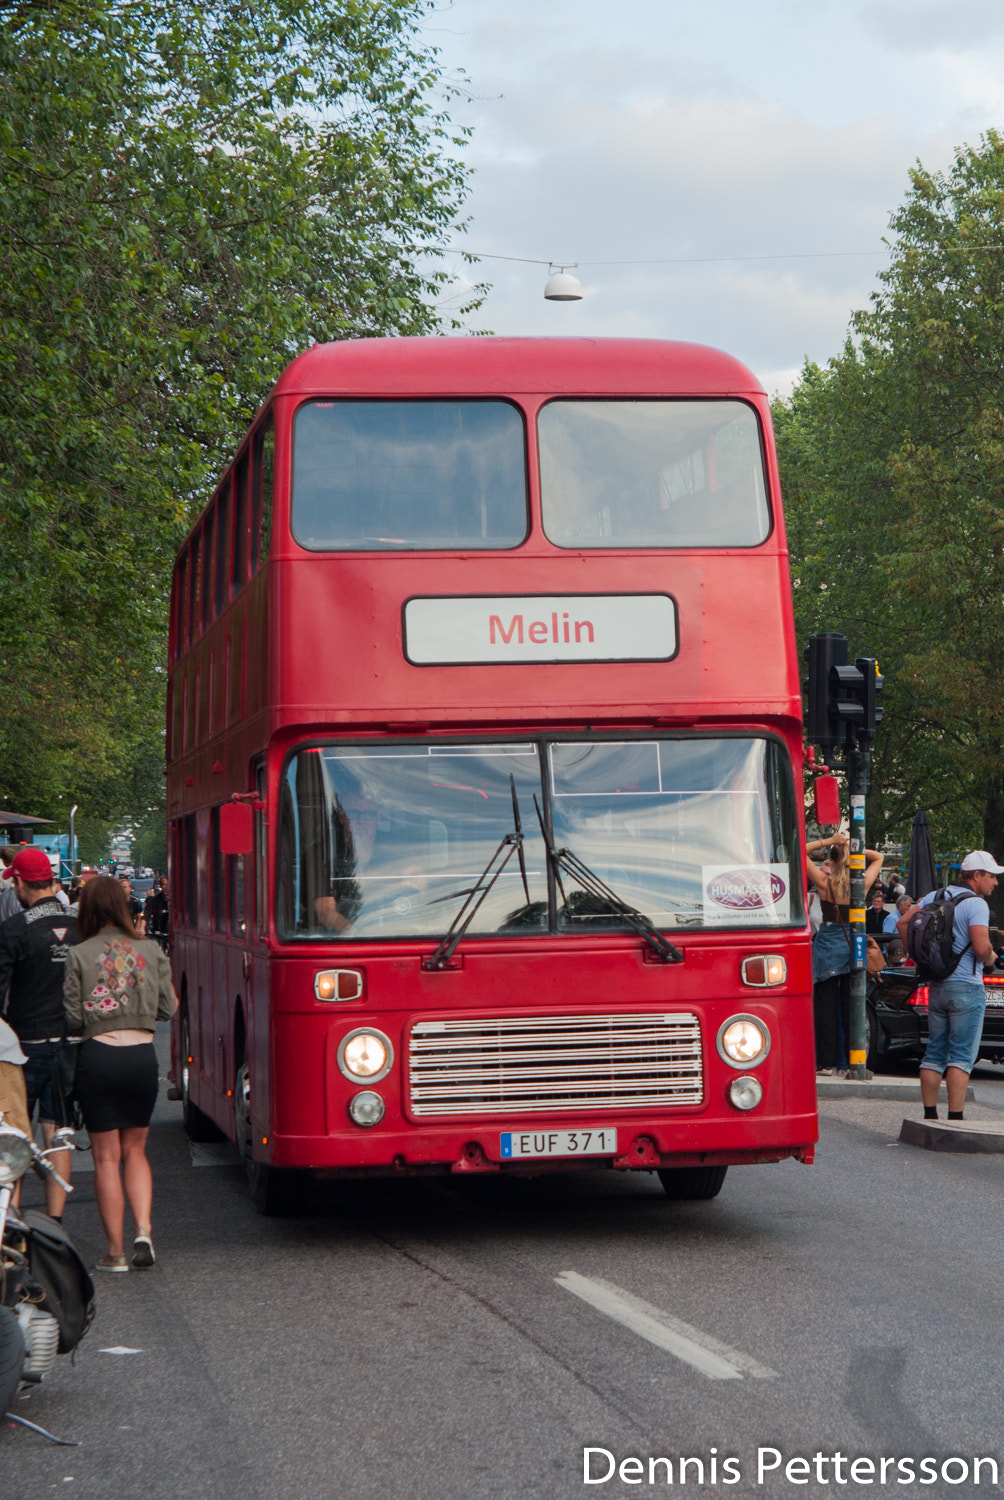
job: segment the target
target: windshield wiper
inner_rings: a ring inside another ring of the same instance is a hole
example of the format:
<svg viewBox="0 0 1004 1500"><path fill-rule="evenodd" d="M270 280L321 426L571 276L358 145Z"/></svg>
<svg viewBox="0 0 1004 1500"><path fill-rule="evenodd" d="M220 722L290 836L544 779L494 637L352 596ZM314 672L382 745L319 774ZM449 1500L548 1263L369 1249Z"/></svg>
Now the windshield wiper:
<svg viewBox="0 0 1004 1500"><path fill-rule="evenodd" d="M568 900L561 878L562 869L576 881L588 894L601 901L640 935L663 963L680 963L684 961L684 954L664 937L645 914L626 902L576 855L569 848L556 849L548 837L540 807L535 796L534 801L548 857L554 871L560 893L566 909L570 910Z"/></svg>
<svg viewBox="0 0 1004 1500"><path fill-rule="evenodd" d="M506 867L513 853L517 852L527 905L531 905L523 845L524 841L513 774L510 778L513 808L514 831L504 836L473 886L445 897L437 898L433 904L465 895L466 899L434 953L421 963L424 970L441 970L447 965L459 943L469 928L476 914Z"/></svg>

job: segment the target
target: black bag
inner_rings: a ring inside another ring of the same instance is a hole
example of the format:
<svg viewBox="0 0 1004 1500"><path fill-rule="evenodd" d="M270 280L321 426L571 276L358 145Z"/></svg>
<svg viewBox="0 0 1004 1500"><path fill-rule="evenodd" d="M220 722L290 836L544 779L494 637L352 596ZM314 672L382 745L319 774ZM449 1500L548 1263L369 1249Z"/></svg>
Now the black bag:
<svg viewBox="0 0 1004 1500"><path fill-rule="evenodd" d="M950 898L947 888L937 891L930 902L913 913L907 929L907 951L916 964L919 979L925 982L940 982L950 977L957 967L961 959L971 946L969 941L959 954L953 953L955 907L976 893L968 891Z"/></svg>
<svg viewBox="0 0 1004 1500"><path fill-rule="evenodd" d="M51 1088L55 1125L60 1128L69 1127L76 1132L83 1128L83 1120L75 1096L75 1081L76 1067L80 1045L64 1041L53 1058L51 1081Z"/></svg>
<svg viewBox="0 0 1004 1500"><path fill-rule="evenodd" d="M41 1286L45 1295L39 1306L56 1318L60 1329L59 1353L71 1353L86 1333L94 1316L94 1285L86 1265L63 1226L39 1210L25 1209L18 1215L29 1230L28 1257L31 1278Z"/></svg>

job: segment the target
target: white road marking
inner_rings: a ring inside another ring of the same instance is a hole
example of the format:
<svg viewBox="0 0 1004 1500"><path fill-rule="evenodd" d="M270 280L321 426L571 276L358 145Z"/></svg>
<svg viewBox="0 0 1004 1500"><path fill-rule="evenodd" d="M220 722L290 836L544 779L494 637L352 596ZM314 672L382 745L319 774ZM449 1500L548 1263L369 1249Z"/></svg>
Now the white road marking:
<svg viewBox="0 0 1004 1500"><path fill-rule="evenodd" d="M744 1374L756 1378L777 1378L777 1373L745 1353L734 1349L706 1333L605 1281L587 1278L573 1271L564 1271L554 1278L557 1283L593 1307L649 1341L697 1369L709 1379L740 1379Z"/></svg>
<svg viewBox="0 0 1004 1500"><path fill-rule="evenodd" d="M101 1349L98 1352L114 1355L130 1355L143 1353L143 1350L126 1346L114 1346Z"/></svg>

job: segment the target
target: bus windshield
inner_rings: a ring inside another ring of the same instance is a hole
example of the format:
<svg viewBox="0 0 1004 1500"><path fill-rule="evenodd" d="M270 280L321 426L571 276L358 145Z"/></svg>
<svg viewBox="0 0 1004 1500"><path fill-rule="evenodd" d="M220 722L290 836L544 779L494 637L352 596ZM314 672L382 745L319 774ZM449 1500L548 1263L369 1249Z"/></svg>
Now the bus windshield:
<svg viewBox="0 0 1004 1500"><path fill-rule="evenodd" d="M319 745L298 750L287 762L282 782L278 838L278 924L280 938L317 940L440 936L447 930L502 839L514 831L512 788L516 791L524 837L525 889L519 861L511 859L467 930L469 935L630 930L622 916L552 863L549 852L566 848L613 890L617 898L661 928L802 924L803 902L798 870L797 823L790 768L782 746L766 738L694 738L638 740L584 740L440 747ZM546 844L536 808L545 816Z"/></svg>
<svg viewBox="0 0 1004 1500"><path fill-rule="evenodd" d="M765 541L770 528L759 427L754 410L739 400L665 400L619 401L558 400L543 406L538 419L543 526L549 539L562 548L750 547Z"/></svg>
<svg viewBox="0 0 1004 1500"><path fill-rule="evenodd" d="M501 400L315 401L306 402L295 415L291 530L299 545L310 550L508 549L518 546L527 535L528 517L523 419L515 406Z"/></svg>

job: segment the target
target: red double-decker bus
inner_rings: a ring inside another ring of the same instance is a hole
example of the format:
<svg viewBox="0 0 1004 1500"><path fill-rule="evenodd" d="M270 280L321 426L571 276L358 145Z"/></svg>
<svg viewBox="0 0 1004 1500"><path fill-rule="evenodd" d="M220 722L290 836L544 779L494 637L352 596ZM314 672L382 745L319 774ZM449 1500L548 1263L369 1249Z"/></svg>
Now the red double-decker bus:
<svg viewBox="0 0 1004 1500"><path fill-rule="evenodd" d="M804 909L800 696L785 539L767 396L732 357L698 346L651 341L446 339L365 340L311 348L284 372L176 561L172 606L168 739L174 973L181 1005L174 1027L172 1070L192 1137L222 1132L238 1143L260 1208L275 1210L304 1173L531 1172L583 1166L658 1170L671 1197L713 1197L729 1164L810 1160L817 1137L809 940Z"/></svg>

